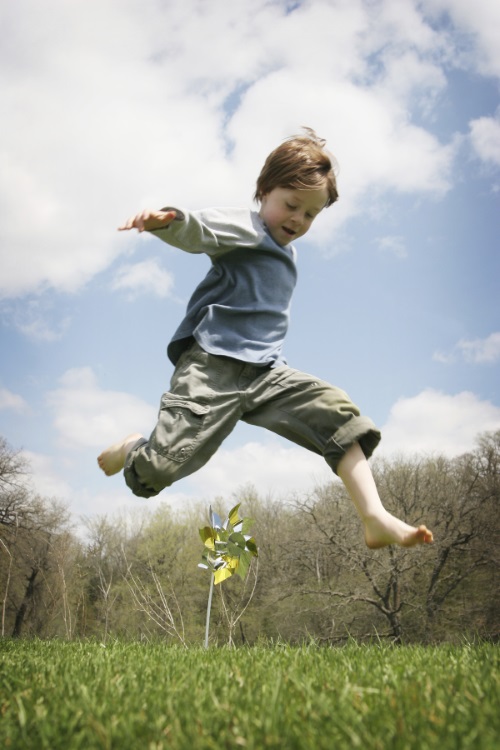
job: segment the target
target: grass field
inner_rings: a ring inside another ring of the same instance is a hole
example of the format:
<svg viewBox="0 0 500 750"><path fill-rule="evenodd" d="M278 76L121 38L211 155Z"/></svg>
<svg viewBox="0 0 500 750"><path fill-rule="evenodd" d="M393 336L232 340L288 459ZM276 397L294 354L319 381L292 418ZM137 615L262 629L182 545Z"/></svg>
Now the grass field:
<svg viewBox="0 0 500 750"><path fill-rule="evenodd" d="M185 649L157 644L36 641L7 641L0 641L0 748L66 750L106 748L152 750L191 750L202 748L221 750L226 748L335 750L345 748L392 750L440 748L494 750L500 749L500 720L498 647L488 644L430 647L363 646L353 643L341 648L271 646L233 649Z"/></svg>

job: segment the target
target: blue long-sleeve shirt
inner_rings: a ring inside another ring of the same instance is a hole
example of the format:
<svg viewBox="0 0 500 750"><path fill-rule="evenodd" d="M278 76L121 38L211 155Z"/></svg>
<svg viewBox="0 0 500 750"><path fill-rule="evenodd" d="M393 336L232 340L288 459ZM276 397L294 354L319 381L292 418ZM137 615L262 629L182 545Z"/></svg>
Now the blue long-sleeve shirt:
<svg viewBox="0 0 500 750"><path fill-rule="evenodd" d="M177 209L177 217L168 227L152 232L169 244L190 253L205 253L211 258L212 266L189 300L185 316L168 345L168 356L174 364L193 337L204 350L212 354L223 355L254 364L276 366L285 363L282 353L284 339L288 328L292 294L297 280L296 251L292 245L280 246L269 235L258 213L249 209L227 208L211 208L193 212Z"/></svg>

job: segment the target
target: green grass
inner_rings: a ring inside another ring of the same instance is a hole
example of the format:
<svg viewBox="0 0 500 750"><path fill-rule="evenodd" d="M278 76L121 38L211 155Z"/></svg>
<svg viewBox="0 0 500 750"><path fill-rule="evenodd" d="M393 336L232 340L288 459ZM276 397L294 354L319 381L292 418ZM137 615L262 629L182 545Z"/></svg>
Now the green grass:
<svg viewBox="0 0 500 750"><path fill-rule="evenodd" d="M115 643L103 646L94 642L0 641L0 748L90 750L99 748L155 750L179 750L239 748L293 750L332 750L350 748L390 750L464 749L497 750L500 746L498 648L490 644L431 647L401 647L348 645L340 649L277 646L234 649L184 649L155 644Z"/></svg>

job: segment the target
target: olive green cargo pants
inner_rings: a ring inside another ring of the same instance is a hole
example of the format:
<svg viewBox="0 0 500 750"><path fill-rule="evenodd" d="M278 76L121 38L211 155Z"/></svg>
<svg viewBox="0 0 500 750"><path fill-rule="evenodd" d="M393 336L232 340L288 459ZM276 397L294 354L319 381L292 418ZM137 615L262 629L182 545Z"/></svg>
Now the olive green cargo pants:
<svg viewBox="0 0 500 750"><path fill-rule="evenodd" d="M149 439L138 441L128 455L124 470L125 480L135 495L142 497L154 496L173 483L201 468L217 450L239 420L265 428L323 457L334 472L347 449L358 441L366 457L370 456L380 440L380 433L369 418L363 417L344 391L312 376L285 366L273 368L252 365L227 357L208 354L196 343L181 355L170 384L170 391L162 396L157 424Z"/></svg>

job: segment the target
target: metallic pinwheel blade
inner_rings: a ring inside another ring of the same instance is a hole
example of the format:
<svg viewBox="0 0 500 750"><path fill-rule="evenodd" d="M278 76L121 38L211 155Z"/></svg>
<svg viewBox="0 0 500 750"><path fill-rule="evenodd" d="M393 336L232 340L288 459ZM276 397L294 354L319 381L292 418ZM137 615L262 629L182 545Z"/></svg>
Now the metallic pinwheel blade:
<svg viewBox="0 0 500 750"><path fill-rule="evenodd" d="M244 536L240 533L234 533L229 536L229 542L236 545L242 549L245 549L246 545L246 541Z"/></svg>
<svg viewBox="0 0 500 750"><path fill-rule="evenodd" d="M216 529L221 529L223 528L223 524L221 519L219 515L213 511L212 507L210 506L209 514L210 518L211 526Z"/></svg>
<svg viewBox="0 0 500 750"><path fill-rule="evenodd" d="M234 525L238 523L240 520L239 516L238 511L240 507L241 503L239 503L230 510L228 516L228 521L234 528Z"/></svg>

